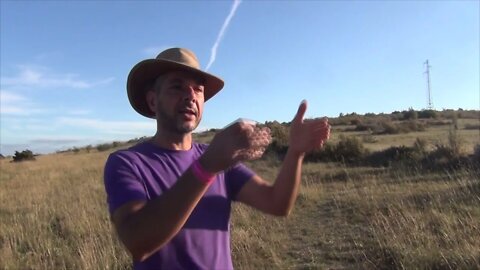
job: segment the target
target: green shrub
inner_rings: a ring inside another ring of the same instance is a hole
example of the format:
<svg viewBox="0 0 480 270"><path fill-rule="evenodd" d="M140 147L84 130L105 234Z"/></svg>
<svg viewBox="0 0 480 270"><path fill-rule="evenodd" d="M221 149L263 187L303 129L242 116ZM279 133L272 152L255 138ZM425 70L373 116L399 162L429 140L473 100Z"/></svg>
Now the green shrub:
<svg viewBox="0 0 480 270"><path fill-rule="evenodd" d="M265 125L267 127L271 130L272 140L277 142L278 145L282 145L283 146L288 145L289 136L289 132L288 128L284 125L283 125L276 121L272 121L274 122L266 122Z"/></svg>
<svg viewBox="0 0 480 270"><path fill-rule="evenodd" d="M381 166L388 167L393 163L402 162L404 163L417 162L421 160L421 156L413 147L401 146L393 146L384 150L375 152L369 155L364 161L367 165L374 166Z"/></svg>
<svg viewBox="0 0 480 270"><path fill-rule="evenodd" d="M271 130L272 142L267 148L264 155L265 157L272 156L279 159L283 159L283 158L286 153L288 149L289 131L287 127L283 125L276 121L271 122L266 122L265 125L267 127Z"/></svg>
<svg viewBox="0 0 480 270"><path fill-rule="evenodd" d="M418 118L426 119L429 118L438 118L438 115L436 111L434 110L423 110L418 112Z"/></svg>
<svg viewBox="0 0 480 270"><path fill-rule="evenodd" d="M418 115L417 111L413 110L414 109L410 109L407 111L403 111L402 113L404 118L402 119L405 120L414 120L418 119Z"/></svg>
<svg viewBox="0 0 480 270"><path fill-rule="evenodd" d="M31 151L27 149L21 152L15 151L15 153L13 157L13 161L16 162L26 161L31 160L35 160L35 158L32 151Z"/></svg>
<svg viewBox="0 0 480 270"><path fill-rule="evenodd" d="M419 131L425 131L426 127L426 125L422 122L415 120L409 120L411 121L404 122L400 124L400 130L405 133Z"/></svg>
<svg viewBox="0 0 480 270"><path fill-rule="evenodd" d="M405 119L405 117L403 113L398 111L394 111L390 116L391 119L394 120L401 120Z"/></svg>
<svg viewBox="0 0 480 270"><path fill-rule="evenodd" d="M344 161L348 163L358 162L367 154L367 150L364 146L362 142L356 137L351 136L347 137L342 135L339 140L334 149L333 157L338 161Z"/></svg>
<svg viewBox="0 0 480 270"><path fill-rule="evenodd" d="M87 145L85 148L85 151L86 149L87 153L91 153L90 152L92 149L93 148L92 145Z"/></svg>
<svg viewBox="0 0 480 270"><path fill-rule="evenodd" d="M113 147L111 146L113 145L106 143L102 144L100 144L96 146L96 149L99 151L105 151Z"/></svg>
<svg viewBox="0 0 480 270"><path fill-rule="evenodd" d="M399 126L390 121L384 121L380 123L383 130L381 133L382 134L396 134L400 133L400 129Z"/></svg>
<svg viewBox="0 0 480 270"><path fill-rule="evenodd" d="M356 117L350 120L350 122L351 125L357 125L357 126L361 124L362 122L362 120L360 118Z"/></svg>
<svg viewBox="0 0 480 270"><path fill-rule="evenodd" d="M335 148L336 148L334 144L328 142L319 150L313 151L309 153L307 153L304 159L307 162L319 162L323 161L326 162L333 161L337 161L334 155L335 155Z"/></svg>
<svg viewBox="0 0 480 270"><path fill-rule="evenodd" d="M368 154L368 150L364 146L362 142L359 138L351 136L345 136L341 135L339 140L336 144L326 143L322 149L307 154L304 161L312 162L325 161L329 161L350 163L358 163Z"/></svg>

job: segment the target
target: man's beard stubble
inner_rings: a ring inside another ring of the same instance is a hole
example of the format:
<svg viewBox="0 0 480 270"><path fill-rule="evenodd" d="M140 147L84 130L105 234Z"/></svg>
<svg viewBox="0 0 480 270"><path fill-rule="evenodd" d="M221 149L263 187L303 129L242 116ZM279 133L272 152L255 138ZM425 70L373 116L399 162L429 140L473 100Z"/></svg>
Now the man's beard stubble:
<svg viewBox="0 0 480 270"><path fill-rule="evenodd" d="M193 132L198 126L200 122L201 118L196 118L197 121L193 127L185 125L187 124L185 122L183 126L182 123L179 123L178 118L169 116L162 108L163 107L158 107L157 110L158 119L162 128L176 134L182 135Z"/></svg>

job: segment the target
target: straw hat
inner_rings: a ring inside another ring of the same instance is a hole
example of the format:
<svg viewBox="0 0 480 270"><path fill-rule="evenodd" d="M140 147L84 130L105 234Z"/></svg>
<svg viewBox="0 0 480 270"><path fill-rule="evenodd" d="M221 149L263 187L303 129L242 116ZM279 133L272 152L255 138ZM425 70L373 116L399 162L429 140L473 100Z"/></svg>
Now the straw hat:
<svg viewBox="0 0 480 270"><path fill-rule="evenodd" d="M224 84L223 80L213 75L201 70L199 62L197 58L193 52L184 48L171 48L162 52L154 59L146 59L136 64L129 73L127 83L127 92L130 104L137 112L144 116L151 118L155 118L155 113L151 111L147 104L146 97L146 93L158 77L163 74L170 71L176 71L180 70L189 71L201 76L204 80L205 84L204 93L204 100L206 101L212 97L223 88Z"/></svg>

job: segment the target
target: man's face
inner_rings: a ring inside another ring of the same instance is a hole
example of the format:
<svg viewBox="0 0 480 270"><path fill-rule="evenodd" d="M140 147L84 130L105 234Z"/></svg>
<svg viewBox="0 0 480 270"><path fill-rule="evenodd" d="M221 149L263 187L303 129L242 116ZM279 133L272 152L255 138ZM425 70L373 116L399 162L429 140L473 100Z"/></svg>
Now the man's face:
<svg viewBox="0 0 480 270"><path fill-rule="evenodd" d="M192 132L198 125L202 117L204 100L204 86L202 80L191 73L183 71L176 71L163 74L161 84L156 92L156 118L161 123L162 127L176 133L183 134Z"/></svg>

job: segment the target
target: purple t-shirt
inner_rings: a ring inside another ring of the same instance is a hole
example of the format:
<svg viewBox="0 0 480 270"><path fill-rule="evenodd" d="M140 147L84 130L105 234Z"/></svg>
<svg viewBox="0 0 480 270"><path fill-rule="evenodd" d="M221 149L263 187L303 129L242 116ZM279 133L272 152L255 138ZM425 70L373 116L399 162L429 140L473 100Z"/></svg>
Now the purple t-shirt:
<svg viewBox="0 0 480 270"><path fill-rule="evenodd" d="M193 211L183 227L175 237L161 249L143 262L134 262L134 269L233 269L230 248L230 218L231 202L242 187L254 174L251 170L242 164L239 164L217 175L217 178L208 189ZM178 151L163 149L148 142L142 142L126 150L121 150L111 154L106 162L104 174L104 179L108 205L111 214L120 206L132 200L152 200L170 189L181 175L187 170L194 160L198 159L206 149L207 145L194 143L191 149L186 151Z"/></svg>

